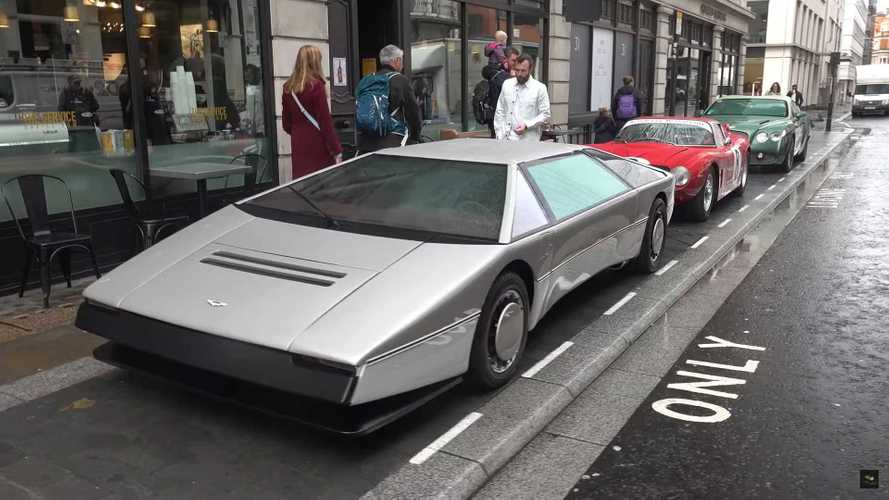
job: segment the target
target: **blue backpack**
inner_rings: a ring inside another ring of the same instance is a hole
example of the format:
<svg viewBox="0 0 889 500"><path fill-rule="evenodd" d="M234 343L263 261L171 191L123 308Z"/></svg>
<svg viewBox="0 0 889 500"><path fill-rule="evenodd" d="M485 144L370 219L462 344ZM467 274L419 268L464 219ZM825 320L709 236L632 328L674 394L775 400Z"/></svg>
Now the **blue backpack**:
<svg viewBox="0 0 889 500"><path fill-rule="evenodd" d="M389 81L399 73L393 72L387 73L373 73L362 78L358 85L356 104L356 128L363 133L379 137L384 137L392 133L406 134L406 125L394 117L399 109L389 112Z"/></svg>

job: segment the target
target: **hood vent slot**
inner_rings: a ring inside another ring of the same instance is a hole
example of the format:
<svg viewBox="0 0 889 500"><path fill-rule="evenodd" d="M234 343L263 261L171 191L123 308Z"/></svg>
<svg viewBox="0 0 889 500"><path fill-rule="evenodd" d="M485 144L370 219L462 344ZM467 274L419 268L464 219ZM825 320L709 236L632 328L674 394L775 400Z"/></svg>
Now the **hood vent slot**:
<svg viewBox="0 0 889 500"><path fill-rule="evenodd" d="M338 279L345 277L346 273L287 263L226 251L215 251L211 256L203 258L200 262L220 267L259 275L305 283L324 287L331 286Z"/></svg>

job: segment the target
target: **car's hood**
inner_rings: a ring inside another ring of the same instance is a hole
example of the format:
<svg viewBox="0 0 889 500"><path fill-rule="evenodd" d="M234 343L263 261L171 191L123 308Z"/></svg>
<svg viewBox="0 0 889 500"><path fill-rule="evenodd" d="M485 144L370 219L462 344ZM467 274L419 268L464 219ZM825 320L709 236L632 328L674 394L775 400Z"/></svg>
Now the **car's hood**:
<svg viewBox="0 0 889 500"><path fill-rule="evenodd" d="M782 125L785 120L779 117L759 116L736 116L738 115L712 116L708 115L708 117L715 119L721 122L728 123L730 128L735 131L744 133L751 137L764 126Z"/></svg>
<svg viewBox="0 0 889 500"><path fill-rule="evenodd" d="M190 244L172 237L132 259L86 290L85 298L110 306L195 330L283 350L288 349L296 337L340 302L388 267L419 246L422 242L342 232L251 218L205 243L191 246L185 251L177 247ZM162 269L152 266L159 254L165 254L169 261ZM226 218L221 216L220 225L225 226ZM145 264L143 272L139 272L140 262Z"/></svg>
<svg viewBox="0 0 889 500"><path fill-rule="evenodd" d="M624 157L637 158L642 158L654 165L667 167L674 166L676 161L684 157L686 152L693 148L662 143L652 142L640 142L626 143L614 141L608 143L594 144L593 147Z"/></svg>

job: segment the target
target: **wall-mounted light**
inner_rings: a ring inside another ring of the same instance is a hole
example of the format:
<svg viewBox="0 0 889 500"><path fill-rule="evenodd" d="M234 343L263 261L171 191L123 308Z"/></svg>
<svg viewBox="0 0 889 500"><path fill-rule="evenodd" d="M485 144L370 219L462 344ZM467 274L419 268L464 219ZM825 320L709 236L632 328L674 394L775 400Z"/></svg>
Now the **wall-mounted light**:
<svg viewBox="0 0 889 500"><path fill-rule="evenodd" d="M135 10L138 12L143 12L145 11L145 7L141 5L137 4L135 6Z"/></svg>
<svg viewBox="0 0 889 500"><path fill-rule="evenodd" d="M152 28L157 26L156 21L155 14L150 11L145 11L142 15L142 26L148 28Z"/></svg>
<svg viewBox="0 0 889 500"><path fill-rule="evenodd" d="M147 39L151 38L151 28L143 26L142 26L137 29L138 34L138 37L143 39Z"/></svg>
<svg viewBox="0 0 889 500"><path fill-rule="evenodd" d="M206 31L209 33L218 33L219 29L218 22L217 20L213 18L209 18L206 25Z"/></svg>
<svg viewBox="0 0 889 500"><path fill-rule="evenodd" d="M114 9L119 9L121 8L121 4L117 2L111 1L113 2L109 2L109 6Z"/></svg>
<svg viewBox="0 0 889 500"><path fill-rule="evenodd" d="M78 8L76 6L68 5L64 7L63 14L63 20L67 22L78 22L80 21Z"/></svg>
<svg viewBox="0 0 889 500"><path fill-rule="evenodd" d="M9 24L8 17L4 11L0 11L0 28L9 28Z"/></svg>

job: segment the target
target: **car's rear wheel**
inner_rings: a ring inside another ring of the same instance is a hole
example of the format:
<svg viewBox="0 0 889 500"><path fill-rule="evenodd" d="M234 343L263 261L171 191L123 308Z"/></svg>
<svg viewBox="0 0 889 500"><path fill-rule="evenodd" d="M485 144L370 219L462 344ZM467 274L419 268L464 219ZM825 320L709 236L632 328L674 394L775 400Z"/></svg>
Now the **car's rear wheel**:
<svg viewBox="0 0 889 500"><path fill-rule="evenodd" d="M666 204L661 197L656 197L651 206L645 232L639 254L633 261L633 267L640 272L649 273L653 273L658 269L665 244L666 229L667 223L667 209Z"/></svg>
<svg viewBox="0 0 889 500"><path fill-rule="evenodd" d="M795 138L791 136L788 140L787 150L784 161L782 165L782 172L789 173L793 168L795 163L794 158L793 150L793 146Z"/></svg>
<svg viewBox="0 0 889 500"><path fill-rule="evenodd" d="M715 171L712 167L708 169L707 176L704 183L698 193L688 206L688 214L691 219L695 221L706 221L709 216L717 197L717 180Z"/></svg>
<svg viewBox="0 0 889 500"><path fill-rule="evenodd" d="M806 138L803 149L802 150L796 159L801 162L806 160L807 154L807 153L809 138Z"/></svg>
<svg viewBox="0 0 889 500"><path fill-rule="evenodd" d="M740 183L735 189L732 194L739 197L743 195L746 189L747 184L748 180L749 168L749 155L746 162L742 167Z"/></svg>
<svg viewBox="0 0 889 500"><path fill-rule="evenodd" d="M500 387L507 383L515 374L524 351L527 338L527 313L529 304L527 288L521 277L512 272L505 272L496 279L487 296L480 316L473 341L467 378L471 384L481 389L488 390Z"/></svg>

